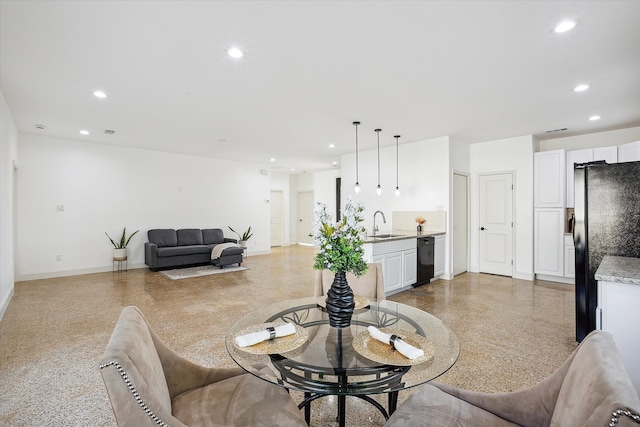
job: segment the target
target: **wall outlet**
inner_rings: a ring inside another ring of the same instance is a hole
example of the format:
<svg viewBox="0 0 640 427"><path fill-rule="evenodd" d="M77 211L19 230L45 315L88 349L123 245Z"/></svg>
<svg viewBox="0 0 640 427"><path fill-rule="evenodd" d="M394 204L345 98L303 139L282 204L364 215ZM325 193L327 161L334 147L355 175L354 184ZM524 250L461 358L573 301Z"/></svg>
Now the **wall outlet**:
<svg viewBox="0 0 640 427"><path fill-rule="evenodd" d="M56 255L56 261L62 261L62 255L58 255L60 254Z"/></svg>
<svg viewBox="0 0 640 427"><path fill-rule="evenodd" d="M56 211L59 212L63 212L64 210L64 205L56 205L55 208Z"/></svg>

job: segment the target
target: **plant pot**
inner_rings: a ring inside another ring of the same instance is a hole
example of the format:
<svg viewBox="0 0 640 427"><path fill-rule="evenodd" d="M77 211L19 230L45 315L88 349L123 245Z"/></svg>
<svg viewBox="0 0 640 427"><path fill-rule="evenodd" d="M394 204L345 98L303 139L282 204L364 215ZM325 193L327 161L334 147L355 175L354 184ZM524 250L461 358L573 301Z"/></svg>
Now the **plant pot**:
<svg viewBox="0 0 640 427"><path fill-rule="evenodd" d="M247 241L245 240L239 240L238 242L239 246L243 248L247 248Z"/></svg>
<svg viewBox="0 0 640 427"><path fill-rule="evenodd" d="M127 255L127 249L125 248L115 249L114 247L113 252L113 257L114 259L121 258L125 258Z"/></svg>
<svg viewBox="0 0 640 427"><path fill-rule="evenodd" d="M352 316L355 306L354 294L348 284L345 272L337 272L330 289L327 293L326 306L329 316L329 320L330 326L338 328L346 328L350 326Z"/></svg>

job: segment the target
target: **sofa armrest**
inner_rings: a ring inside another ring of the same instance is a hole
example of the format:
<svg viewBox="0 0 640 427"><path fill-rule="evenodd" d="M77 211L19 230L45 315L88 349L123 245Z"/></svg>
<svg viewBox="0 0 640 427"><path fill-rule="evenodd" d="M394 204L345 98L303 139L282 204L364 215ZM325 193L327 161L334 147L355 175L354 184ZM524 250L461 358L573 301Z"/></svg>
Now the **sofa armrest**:
<svg viewBox="0 0 640 427"><path fill-rule="evenodd" d="M153 270L158 268L158 258L157 254L158 248L157 244L149 242L145 242L144 249L145 247L145 263L149 268Z"/></svg>
<svg viewBox="0 0 640 427"><path fill-rule="evenodd" d="M223 243L233 243L237 244L238 243L237 239L230 238L226 238L226 236L223 241Z"/></svg>

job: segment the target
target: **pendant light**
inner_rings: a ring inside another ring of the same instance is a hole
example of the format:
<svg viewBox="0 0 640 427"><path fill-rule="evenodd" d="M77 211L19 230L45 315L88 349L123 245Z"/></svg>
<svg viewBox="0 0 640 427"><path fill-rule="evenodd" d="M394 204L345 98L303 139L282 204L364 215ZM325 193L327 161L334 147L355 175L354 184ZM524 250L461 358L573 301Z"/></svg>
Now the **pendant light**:
<svg viewBox="0 0 640 427"><path fill-rule="evenodd" d="M400 191L398 183L399 169L398 165L399 163L398 147L399 143L398 141L400 137L400 135L395 135L394 137L396 140L396 182L395 195L398 196L400 195Z"/></svg>
<svg viewBox="0 0 640 427"><path fill-rule="evenodd" d="M355 127L355 143L356 149L355 153L356 161L356 181L354 189L355 195L359 194L360 190L359 180L358 167L359 160L358 157L358 125L360 125L360 122L356 121L352 123Z"/></svg>
<svg viewBox="0 0 640 427"><path fill-rule="evenodd" d="M381 131L381 129L374 129L377 134L377 153L378 173L378 184L376 189L376 193L379 197L381 195L383 191L381 186L380 183L380 150L379 135Z"/></svg>

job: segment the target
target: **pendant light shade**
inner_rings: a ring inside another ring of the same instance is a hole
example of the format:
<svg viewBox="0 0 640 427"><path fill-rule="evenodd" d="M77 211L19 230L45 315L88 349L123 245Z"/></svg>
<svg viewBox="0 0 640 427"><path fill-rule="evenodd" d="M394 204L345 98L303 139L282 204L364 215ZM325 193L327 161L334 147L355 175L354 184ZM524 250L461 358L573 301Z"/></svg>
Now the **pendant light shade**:
<svg viewBox="0 0 640 427"><path fill-rule="evenodd" d="M399 151L398 148L400 135L395 135L394 137L396 140L396 182L395 195L398 196L400 195L399 182L398 184L399 170L399 154L398 156Z"/></svg>
<svg viewBox="0 0 640 427"><path fill-rule="evenodd" d="M355 127L355 147L356 169L356 181L354 189L355 195L359 194L360 191L358 167L359 167L358 150L358 125L360 125L360 122L356 121L352 123Z"/></svg>
<svg viewBox="0 0 640 427"><path fill-rule="evenodd" d="M379 135L381 131L381 129L374 129L377 134L377 161L378 181L376 190L376 194L379 196L381 195L383 191L381 186L380 183L380 148Z"/></svg>

